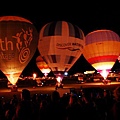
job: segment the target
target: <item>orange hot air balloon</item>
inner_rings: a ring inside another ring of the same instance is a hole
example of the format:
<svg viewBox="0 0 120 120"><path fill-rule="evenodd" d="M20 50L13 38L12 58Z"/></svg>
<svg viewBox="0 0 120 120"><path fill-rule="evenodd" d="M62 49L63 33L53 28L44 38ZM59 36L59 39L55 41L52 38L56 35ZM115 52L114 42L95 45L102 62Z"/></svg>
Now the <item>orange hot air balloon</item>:
<svg viewBox="0 0 120 120"><path fill-rule="evenodd" d="M87 35L86 34L86 39L85 44L86 44L84 48L83 55L90 64L102 75L104 79L106 79L109 73L109 72L115 63L119 55L120 51L120 39L119 35L114 32L110 30L106 30L102 29L104 30L98 30L91 32Z"/></svg>
<svg viewBox="0 0 120 120"><path fill-rule="evenodd" d="M41 56L38 56L36 59L36 64L37 66L44 75L45 77L49 74L47 73L50 73L51 69L50 68Z"/></svg>
<svg viewBox="0 0 120 120"><path fill-rule="evenodd" d="M41 55L47 63L51 69L52 71L56 76L56 77L59 76L63 77L65 71L69 71L69 70L78 59L81 55L84 47L85 42L84 35L83 31L77 26L65 21L57 21L55 22L51 22L43 26L41 30L40 29L39 38L38 49Z"/></svg>
<svg viewBox="0 0 120 120"><path fill-rule="evenodd" d="M33 23L26 19L18 16L3 16L1 17L0 18L0 67L1 71L5 74L9 81L14 85L15 85L19 77L23 70L27 65L33 56L35 52L38 45L38 38L39 36L37 31L33 24Z"/></svg>

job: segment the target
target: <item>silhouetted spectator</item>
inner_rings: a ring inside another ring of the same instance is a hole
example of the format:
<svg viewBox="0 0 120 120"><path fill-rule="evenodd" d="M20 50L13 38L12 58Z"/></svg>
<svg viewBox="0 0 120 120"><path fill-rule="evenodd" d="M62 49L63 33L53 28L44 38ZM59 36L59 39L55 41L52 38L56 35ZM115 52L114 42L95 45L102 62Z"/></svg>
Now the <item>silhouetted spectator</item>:
<svg viewBox="0 0 120 120"><path fill-rule="evenodd" d="M39 117L38 115L39 119L37 120L47 120L48 119L47 110L48 103L47 100L43 99L42 101L41 99L39 111Z"/></svg>
<svg viewBox="0 0 120 120"><path fill-rule="evenodd" d="M33 116L33 106L31 101L30 92L28 89L23 89L21 95L21 100L19 104L18 104L16 108L16 112L15 115L14 115L12 120L33 120L34 119Z"/></svg>
<svg viewBox="0 0 120 120"><path fill-rule="evenodd" d="M94 100L92 95L94 94L90 92L94 92L89 89L87 89L84 93L83 97L82 95L82 100L83 114L84 118L83 116L84 120L87 120L88 118L92 120L98 120L98 113L96 108L95 97Z"/></svg>
<svg viewBox="0 0 120 120"><path fill-rule="evenodd" d="M111 120L120 120L120 87L118 87L113 91L114 95L115 101L112 108L111 113L112 116L111 117L110 116Z"/></svg>
<svg viewBox="0 0 120 120"><path fill-rule="evenodd" d="M61 101L60 95L58 91L53 91L53 93L51 95L51 101L48 106L47 110L47 114L45 115L48 115L48 119L53 120L66 120L66 108L65 110L64 106Z"/></svg>
<svg viewBox="0 0 120 120"><path fill-rule="evenodd" d="M82 120L83 118L83 114L82 110L83 112L81 104L77 95L78 94L73 94L75 95L70 95L69 102L69 103L66 109L67 109L67 120Z"/></svg>

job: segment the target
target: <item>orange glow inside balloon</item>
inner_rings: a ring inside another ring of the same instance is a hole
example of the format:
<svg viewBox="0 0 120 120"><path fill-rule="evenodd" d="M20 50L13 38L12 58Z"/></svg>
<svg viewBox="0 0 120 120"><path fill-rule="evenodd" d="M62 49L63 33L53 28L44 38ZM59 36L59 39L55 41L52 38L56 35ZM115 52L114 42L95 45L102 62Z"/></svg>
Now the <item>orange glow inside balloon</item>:
<svg viewBox="0 0 120 120"><path fill-rule="evenodd" d="M8 74L5 74L8 79L12 85L16 85L16 83L21 73L12 73L12 72Z"/></svg>
<svg viewBox="0 0 120 120"><path fill-rule="evenodd" d="M0 67L1 71L5 74L7 78L10 82L11 84L15 85L17 82L19 78L19 77L24 69L27 65L33 56L36 50L38 43L38 33L36 29L32 23L24 18L16 16L2 16L4 17L0 17Z"/></svg>
<svg viewBox="0 0 120 120"><path fill-rule="evenodd" d="M47 64L43 59L41 56L38 56L36 59L36 64L37 66L44 75L46 77L51 70L49 66Z"/></svg>
<svg viewBox="0 0 120 120"><path fill-rule="evenodd" d="M117 59L119 55L120 51L120 39L119 35L118 35L114 32L110 30L98 30L91 32L87 35L86 34L86 39L85 44L86 44L83 51L83 55L88 62L101 74L104 79L106 79L108 75L110 70L111 70Z"/></svg>
<svg viewBox="0 0 120 120"><path fill-rule="evenodd" d="M100 74L101 74L104 79L106 79L109 73L109 70L104 69L100 71L98 70Z"/></svg>
<svg viewBox="0 0 120 120"><path fill-rule="evenodd" d="M104 79L106 79L109 73L109 72L113 66L114 64L114 62L97 62L99 63L95 63L91 65L101 74Z"/></svg>

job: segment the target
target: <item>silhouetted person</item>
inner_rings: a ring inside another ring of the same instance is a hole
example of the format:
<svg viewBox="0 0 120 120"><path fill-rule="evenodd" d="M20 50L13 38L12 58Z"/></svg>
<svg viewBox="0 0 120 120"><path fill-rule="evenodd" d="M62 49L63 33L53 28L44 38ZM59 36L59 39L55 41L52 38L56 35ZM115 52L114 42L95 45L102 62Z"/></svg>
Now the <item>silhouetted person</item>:
<svg viewBox="0 0 120 120"><path fill-rule="evenodd" d="M55 92L54 90L52 94L51 95L51 101L49 105L48 106L47 111L48 119L53 120L66 120L66 109L64 108L62 103L61 100L59 92L55 90Z"/></svg>
<svg viewBox="0 0 120 120"><path fill-rule="evenodd" d="M113 91L114 95L115 101L113 104L112 110L111 111L111 115L113 115L109 118L112 120L120 120L120 87L118 87Z"/></svg>
<svg viewBox="0 0 120 120"><path fill-rule="evenodd" d="M48 101L44 99L42 101L41 99L39 111L39 115L38 120L47 120L48 117L47 112Z"/></svg>
<svg viewBox="0 0 120 120"><path fill-rule="evenodd" d="M68 107L67 105L67 120L82 120L83 116L81 115L83 115L82 111L82 107L79 100L78 101L78 97L76 93L75 95L70 95Z"/></svg>
<svg viewBox="0 0 120 120"><path fill-rule="evenodd" d="M16 108L16 112L15 115L14 115L12 120L33 120L34 119L33 116L33 108L30 95L30 91L27 89L23 89L21 95L21 100L19 104L18 104Z"/></svg>

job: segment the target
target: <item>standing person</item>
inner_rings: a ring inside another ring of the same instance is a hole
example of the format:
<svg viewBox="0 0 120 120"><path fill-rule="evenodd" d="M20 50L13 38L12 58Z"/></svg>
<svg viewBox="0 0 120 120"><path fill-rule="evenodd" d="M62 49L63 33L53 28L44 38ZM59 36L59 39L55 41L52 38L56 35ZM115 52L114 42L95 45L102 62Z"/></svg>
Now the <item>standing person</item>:
<svg viewBox="0 0 120 120"><path fill-rule="evenodd" d="M46 115L48 116L47 120L49 119L52 120L66 120L66 109L64 107L63 103L61 101L60 95L58 91L57 92L56 90L52 92L51 96L51 100L49 104L47 106L47 114Z"/></svg>
<svg viewBox="0 0 120 120"><path fill-rule="evenodd" d="M67 112L67 120L83 120L81 119L85 117L81 116L83 115L83 111L82 106L78 97L77 94L72 94L71 96L70 94L69 103L67 107L66 106Z"/></svg>
<svg viewBox="0 0 120 120"><path fill-rule="evenodd" d="M18 104L16 108L15 114L14 115L12 119L13 120L33 120L34 119L33 116L33 106L31 101L30 92L28 89L23 89L21 95L21 100Z"/></svg>
<svg viewBox="0 0 120 120"><path fill-rule="evenodd" d="M118 86L113 92L113 93L115 100L112 107L111 112L110 116L111 115L113 115L109 117L109 119L114 120L120 120L120 86Z"/></svg>

